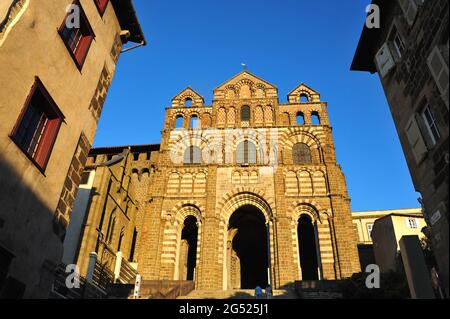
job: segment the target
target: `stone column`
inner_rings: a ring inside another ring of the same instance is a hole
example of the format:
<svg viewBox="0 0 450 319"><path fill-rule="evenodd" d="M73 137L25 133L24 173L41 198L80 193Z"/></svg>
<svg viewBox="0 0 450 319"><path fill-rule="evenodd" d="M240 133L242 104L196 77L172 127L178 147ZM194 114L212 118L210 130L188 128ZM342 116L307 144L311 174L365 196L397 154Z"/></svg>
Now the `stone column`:
<svg viewBox="0 0 450 319"><path fill-rule="evenodd" d="M206 217L204 220L203 227L201 257L200 259L201 267L199 267L198 280L198 290L218 290L222 289L222 268L218 261L218 250L219 246L218 243L219 225L220 227L219 219L215 217Z"/></svg>
<svg viewBox="0 0 450 319"><path fill-rule="evenodd" d="M91 252L89 255L89 260L87 272L86 278L87 282L92 283L93 283L93 279L95 267L97 259L97 255L95 252Z"/></svg>
<svg viewBox="0 0 450 319"><path fill-rule="evenodd" d="M123 257L122 252L117 252L116 256L116 260L114 270L114 282L116 282L119 280L120 276L120 274L122 262Z"/></svg>
<svg viewBox="0 0 450 319"><path fill-rule="evenodd" d="M271 232L274 239L274 250L271 255L276 254L278 258L277 263L274 268L275 273L274 288L279 288L292 283L296 280L295 275L296 274L295 267L293 263L293 245L290 218L282 216L284 217L277 217Z"/></svg>

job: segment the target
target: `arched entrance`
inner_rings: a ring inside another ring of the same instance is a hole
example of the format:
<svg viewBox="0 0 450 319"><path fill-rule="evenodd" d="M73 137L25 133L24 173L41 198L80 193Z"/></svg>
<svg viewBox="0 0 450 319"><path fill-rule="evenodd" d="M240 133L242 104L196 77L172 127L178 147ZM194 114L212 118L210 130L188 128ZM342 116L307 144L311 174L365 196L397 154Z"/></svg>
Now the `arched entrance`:
<svg viewBox="0 0 450 319"><path fill-rule="evenodd" d="M195 273L196 265L198 232L197 219L193 216L189 216L185 219L181 235L180 251L179 262L179 280L195 280Z"/></svg>
<svg viewBox="0 0 450 319"><path fill-rule="evenodd" d="M299 256L302 275L302 280L318 280L319 278L318 248L316 238L316 230L312 220L310 216L304 214L299 217L297 229L298 238Z"/></svg>
<svg viewBox="0 0 450 319"><path fill-rule="evenodd" d="M256 207L252 205L245 205L240 207L231 215L228 225L228 245L227 249L228 261L228 284L229 288L240 289L253 289L257 286L266 287L268 283L268 269L269 265L268 260L267 233L266 223L264 214Z"/></svg>

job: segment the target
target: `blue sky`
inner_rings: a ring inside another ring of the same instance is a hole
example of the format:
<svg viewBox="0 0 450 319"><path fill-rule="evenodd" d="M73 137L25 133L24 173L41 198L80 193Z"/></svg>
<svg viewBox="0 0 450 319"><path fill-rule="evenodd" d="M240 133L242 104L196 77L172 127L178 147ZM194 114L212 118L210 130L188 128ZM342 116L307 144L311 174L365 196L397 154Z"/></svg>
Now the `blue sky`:
<svg viewBox="0 0 450 319"><path fill-rule="evenodd" d="M365 9L370 0L311 0L217 1L205 0L181 1L133 0L148 42L148 46L122 54L99 124L94 146L102 146L159 143L165 113L164 108L170 105L171 98L187 86L191 86L206 98L206 104L211 104L212 92L215 87L242 70L241 62L248 63L248 70L278 87L281 104L286 102L287 93L303 82L321 93L322 100L327 101L330 119L333 129L338 161L344 170L354 210L394 209L419 206L396 131L378 76L349 70L365 18Z"/></svg>

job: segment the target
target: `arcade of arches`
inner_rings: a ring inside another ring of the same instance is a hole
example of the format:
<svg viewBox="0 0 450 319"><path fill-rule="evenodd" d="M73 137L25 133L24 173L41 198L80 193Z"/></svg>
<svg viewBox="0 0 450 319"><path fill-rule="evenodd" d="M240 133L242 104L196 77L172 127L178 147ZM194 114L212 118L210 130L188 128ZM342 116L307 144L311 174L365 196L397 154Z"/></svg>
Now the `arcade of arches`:
<svg viewBox="0 0 450 319"><path fill-rule="evenodd" d="M130 179L124 178L118 180L129 186L131 198L137 203L136 218L132 220L118 210L117 217L119 223L135 223L124 230L136 228L137 237L134 258L137 269L145 280L193 280L198 290L211 290L249 288L271 284L275 290L301 280L331 280L349 277L360 269L357 247L357 236L352 221L349 196L343 172L336 159L333 137L327 111L327 104L321 100L318 92L302 84L288 94L288 103L280 105L277 87L245 70L215 89L212 106L205 105L203 97L191 88L187 88L173 98L171 107L167 107L160 145L131 147L134 156L121 171L134 172ZM243 129L253 138L248 142L239 138L227 139L226 133ZM209 145L208 141L224 141L232 151L229 162L223 145ZM107 147L92 163L102 162L102 155L109 156ZM172 160L173 152L182 160L178 164ZM97 186L98 193L109 187L106 181L104 186ZM212 155L217 160L207 163L204 158ZM185 137L186 143L181 143L177 136ZM103 205L95 205L92 209L102 209ZM114 192L120 193L120 187L113 187ZM276 147L272 147L271 138L275 139ZM121 246L129 247L126 239ZM268 158L263 163L259 158Z"/></svg>

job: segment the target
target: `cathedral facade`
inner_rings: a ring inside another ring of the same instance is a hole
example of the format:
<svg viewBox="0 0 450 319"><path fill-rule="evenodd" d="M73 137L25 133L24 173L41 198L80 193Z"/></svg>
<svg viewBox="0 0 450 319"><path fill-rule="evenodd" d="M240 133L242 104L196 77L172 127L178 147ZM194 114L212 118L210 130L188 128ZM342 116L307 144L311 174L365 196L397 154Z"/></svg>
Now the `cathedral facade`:
<svg viewBox="0 0 450 319"><path fill-rule="evenodd" d="M73 261L80 265L82 274L88 271L89 254L95 252L101 259L106 248L113 259L119 252L145 280L193 280L198 290L222 290L264 287L270 283L276 290L301 280L331 280L349 277L360 270L357 247L357 237L352 221L350 202L344 175L336 159L334 143L325 102L321 101L319 93L302 83L288 94L288 102L280 105L277 87L244 70L215 89L212 106L204 105L204 98L189 87L173 98L171 107L167 107L161 144L93 149L89 156L84 184L90 192L85 206L79 205L77 209L85 212L85 228L78 236L79 247L74 250ZM114 269L114 260L109 263Z"/></svg>

